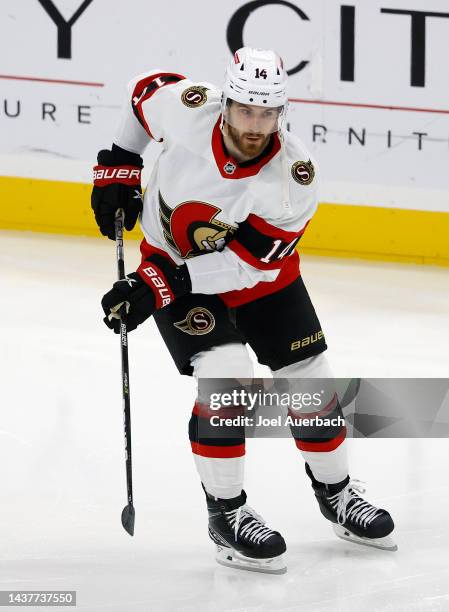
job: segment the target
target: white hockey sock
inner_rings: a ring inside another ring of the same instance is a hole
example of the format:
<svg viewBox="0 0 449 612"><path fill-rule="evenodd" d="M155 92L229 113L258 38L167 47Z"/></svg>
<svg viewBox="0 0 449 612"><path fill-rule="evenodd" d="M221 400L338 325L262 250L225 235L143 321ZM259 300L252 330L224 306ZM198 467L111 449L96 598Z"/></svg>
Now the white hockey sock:
<svg viewBox="0 0 449 612"><path fill-rule="evenodd" d="M308 463L315 478L320 482L328 484L335 484L342 481L347 477L348 473L347 442L345 439L337 448L331 451L325 452L306 451L302 450L300 451L304 459Z"/></svg>
<svg viewBox="0 0 449 612"><path fill-rule="evenodd" d="M197 354L190 360L194 370L194 377L199 378L220 378L251 379L253 375L253 366L246 347L240 343L231 343L217 346ZM193 452L194 461L201 480L207 492L212 496L223 499L230 499L239 496L243 487L244 471L244 456L228 457L211 457ZM207 452L207 446L203 446L203 452Z"/></svg>
<svg viewBox="0 0 449 612"><path fill-rule="evenodd" d="M311 378L333 379L333 374L324 352L317 355L289 365L283 368L273 371L273 378L302 378L304 379Z"/></svg>
<svg viewBox="0 0 449 612"><path fill-rule="evenodd" d="M194 375L196 379L201 378L222 378L251 379L253 376L253 366L246 346L240 343L227 343L229 344L220 345L198 353L191 358L190 362L194 369Z"/></svg>
<svg viewBox="0 0 449 612"><path fill-rule="evenodd" d="M201 480L207 492L212 496L223 499L230 499L239 496L243 487L244 471L244 456L231 458L214 458L193 454L196 467Z"/></svg>
<svg viewBox="0 0 449 612"><path fill-rule="evenodd" d="M328 484L334 484L340 482L346 478L348 471L347 441L345 440L336 448L329 451L316 451L300 449L301 454L310 467L315 478L319 481ZM332 382L333 375L326 357L323 353L318 355L290 365L273 372L274 378L311 378L328 379L325 386L326 390L324 402L330 402L336 391Z"/></svg>

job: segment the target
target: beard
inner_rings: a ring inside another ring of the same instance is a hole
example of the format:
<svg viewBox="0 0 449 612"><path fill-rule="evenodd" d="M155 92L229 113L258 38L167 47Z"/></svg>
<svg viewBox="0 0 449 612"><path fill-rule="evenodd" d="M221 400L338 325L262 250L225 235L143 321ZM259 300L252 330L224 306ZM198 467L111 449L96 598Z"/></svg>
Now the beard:
<svg viewBox="0 0 449 612"><path fill-rule="evenodd" d="M226 124L228 134L234 146L238 149L241 154L250 159L259 156L267 145L270 139L271 134L241 132L229 124Z"/></svg>

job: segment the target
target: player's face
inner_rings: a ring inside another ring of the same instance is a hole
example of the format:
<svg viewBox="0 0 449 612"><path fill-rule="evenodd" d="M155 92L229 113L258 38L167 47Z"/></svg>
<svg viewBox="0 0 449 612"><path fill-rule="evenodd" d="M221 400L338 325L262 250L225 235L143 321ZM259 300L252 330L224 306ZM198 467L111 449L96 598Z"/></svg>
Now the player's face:
<svg viewBox="0 0 449 612"><path fill-rule="evenodd" d="M260 154L268 143L271 133L277 131L279 112L277 108L268 108L259 106L242 104L234 101L227 107L226 120L229 135L232 140L234 145L246 156L254 157Z"/></svg>

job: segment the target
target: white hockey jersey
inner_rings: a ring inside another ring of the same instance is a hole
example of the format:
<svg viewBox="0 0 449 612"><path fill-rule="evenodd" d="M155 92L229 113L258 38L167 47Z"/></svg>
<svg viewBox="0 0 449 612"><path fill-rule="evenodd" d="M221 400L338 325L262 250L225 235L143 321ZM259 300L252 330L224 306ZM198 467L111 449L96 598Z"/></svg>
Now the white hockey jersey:
<svg viewBox="0 0 449 612"><path fill-rule="evenodd" d="M161 143L161 150L145 192L141 225L145 238L141 246L143 258L156 251L162 251L178 264L187 263L194 293L219 294L228 306L236 306L281 289L291 283L299 274L299 257L295 247L317 207L317 186L316 165L300 140L287 131L283 144L275 133L265 151L257 158L244 163L237 162L226 150L220 128L220 109L221 91L206 83L194 83L181 75L156 70L132 80L129 86L129 104L125 106L123 117L114 141L118 146L141 155L151 139Z"/></svg>

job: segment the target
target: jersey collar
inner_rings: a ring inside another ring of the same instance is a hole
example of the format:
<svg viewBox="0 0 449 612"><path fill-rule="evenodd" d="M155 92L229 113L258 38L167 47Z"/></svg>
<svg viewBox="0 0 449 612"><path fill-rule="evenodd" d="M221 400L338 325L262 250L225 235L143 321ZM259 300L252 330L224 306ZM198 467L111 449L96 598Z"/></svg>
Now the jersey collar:
<svg viewBox="0 0 449 612"><path fill-rule="evenodd" d="M252 160L242 163L240 163L225 150L222 138L222 133L220 127L220 122L221 118L219 117L214 127L212 135L212 149L215 161L222 177L229 179L237 179L244 178L256 175L260 170L264 166L280 151L280 141L277 133L274 134L271 149L269 146L267 153L263 154Z"/></svg>

